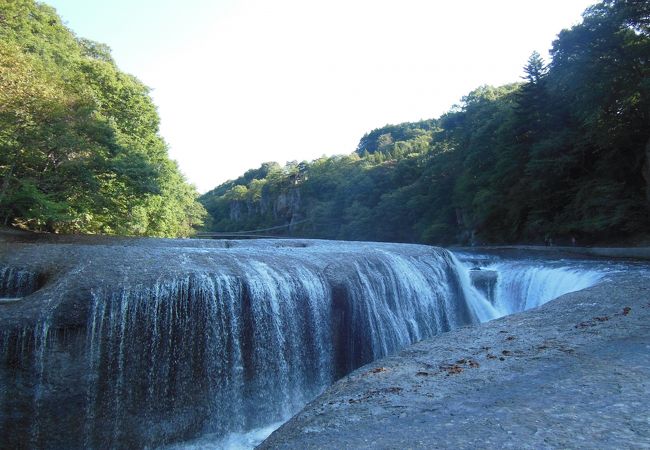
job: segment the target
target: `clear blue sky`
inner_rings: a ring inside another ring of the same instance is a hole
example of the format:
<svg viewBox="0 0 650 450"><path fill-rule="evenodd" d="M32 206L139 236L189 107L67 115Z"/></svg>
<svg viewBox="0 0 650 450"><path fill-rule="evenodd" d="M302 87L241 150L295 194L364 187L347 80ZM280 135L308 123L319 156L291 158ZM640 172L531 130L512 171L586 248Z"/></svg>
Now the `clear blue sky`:
<svg viewBox="0 0 650 450"><path fill-rule="evenodd" d="M77 34L109 45L120 68L137 76L150 87L161 116L161 133L170 145L170 155L178 161L187 178L203 192L266 161L310 160L320 156L353 152L363 133L386 124L438 117L471 90L484 83L497 85L520 80L524 63L535 49L545 56L558 31L579 22L581 13L593 0L186 0L45 0L57 9L66 24Z"/></svg>

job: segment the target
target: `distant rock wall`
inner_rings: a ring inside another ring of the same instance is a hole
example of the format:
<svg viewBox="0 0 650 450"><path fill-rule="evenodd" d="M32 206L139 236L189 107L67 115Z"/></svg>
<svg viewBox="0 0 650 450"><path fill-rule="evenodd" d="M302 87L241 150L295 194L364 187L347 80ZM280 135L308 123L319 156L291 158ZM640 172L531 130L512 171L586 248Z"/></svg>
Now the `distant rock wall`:
<svg viewBox="0 0 650 450"><path fill-rule="evenodd" d="M304 211L302 211L301 191L299 187L292 187L277 193L273 193L263 192L259 200L234 200L230 202L230 210L229 219L235 222L241 222L256 216L269 217L275 220L281 220L289 224L301 220L304 216Z"/></svg>

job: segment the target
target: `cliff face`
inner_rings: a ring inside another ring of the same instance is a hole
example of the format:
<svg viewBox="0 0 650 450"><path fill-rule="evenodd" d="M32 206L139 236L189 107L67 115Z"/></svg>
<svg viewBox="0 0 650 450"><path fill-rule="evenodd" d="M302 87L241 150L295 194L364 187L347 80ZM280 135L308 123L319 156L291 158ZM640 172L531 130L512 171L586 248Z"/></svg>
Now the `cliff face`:
<svg viewBox="0 0 650 450"><path fill-rule="evenodd" d="M301 191L299 187L292 187L277 193L263 192L258 200L234 200L229 203L230 210L229 219L235 222L241 222L252 219L264 217L290 224L294 223L304 218L304 213L301 198Z"/></svg>

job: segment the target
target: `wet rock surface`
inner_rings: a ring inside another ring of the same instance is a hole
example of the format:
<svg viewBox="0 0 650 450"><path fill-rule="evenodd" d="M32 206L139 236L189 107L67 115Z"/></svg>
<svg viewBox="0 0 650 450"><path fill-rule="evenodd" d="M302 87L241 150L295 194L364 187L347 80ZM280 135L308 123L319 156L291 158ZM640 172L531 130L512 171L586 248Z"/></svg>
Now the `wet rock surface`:
<svg viewBox="0 0 650 450"><path fill-rule="evenodd" d="M459 329L419 343L395 355L362 367L339 381L268 438L259 448L533 448L650 448L650 279L642 274L610 276L597 286L561 297L541 307L476 326Z"/></svg>

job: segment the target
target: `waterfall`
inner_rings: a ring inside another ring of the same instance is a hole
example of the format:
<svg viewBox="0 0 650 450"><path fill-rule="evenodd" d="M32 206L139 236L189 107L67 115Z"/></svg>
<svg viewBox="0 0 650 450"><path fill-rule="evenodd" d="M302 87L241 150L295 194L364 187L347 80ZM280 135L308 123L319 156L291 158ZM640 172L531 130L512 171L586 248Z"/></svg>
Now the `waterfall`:
<svg viewBox="0 0 650 450"><path fill-rule="evenodd" d="M362 365L441 332L479 321L474 293L449 251L427 247L384 244L344 244L327 242L296 247L264 246L257 242L232 248L171 248L167 257L140 267L138 273L125 270L119 284L107 283L92 265L67 272L76 281L53 283L60 292L86 282L88 297L75 308L84 310L85 318L72 326L64 325L47 286L16 303L45 299L52 314L41 317L36 323L5 330L0 335L0 383L16 393L15 400L2 396L5 410L20 410L25 414L18 418L5 413L0 424L0 432L16 446L29 441L33 447L81 447L88 448L157 446L205 434L223 437L261 428L287 419L339 377ZM58 292L56 298L73 298L72 293ZM151 269L163 261L170 267Z"/></svg>
<svg viewBox="0 0 650 450"><path fill-rule="evenodd" d="M30 294L36 290L38 279L37 274L31 271L24 269L12 267L0 267L0 302L5 301L5 302L12 301L16 299Z"/></svg>
<svg viewBox="0 0 650 450"><path fill-rule="evenodd" d="M508 261L510 262L500 262L487 266L498 273L496 287L494 307L503 315L522 311L539 306L562 295L584 289L594 285L603 277L603 272L598 270L576 267L575 262L573 266L563 265L552 266L538 262Z"/></svg>
<svg viewBox="0 0 650 450"><path fill-rule="evenodd" d="M504 315L491 298L489 290L486 292L481 292L481 290L471 278L469 268L471 267L462 263L456 256L452 254L452 258L457 269L461 285L466 297L470 300L468 303L474 314L480 322L485 322Z"/></svg>
<svg viewBox="0 0 650 450"><path fill-rule="evenodd" d="M484 306L483 312L477 312L477 317L483 321L534 308L568 293L585 289L596 284L608 273L624 272L630 270L630 264L603 263L596 260L559 260L511 259L474 253L456 252L454 256L458 258L457 264L463 268L459 272L477 293L479 299L473 303Z"/></svg>
<svg viewBox="0 0 650 450"><path fill-rule="evenodd" d="M137 243L132 246L75 247L74 259L63 253L69 264L46 283L35 269L0 268L0 295L13 300L4 304L0 337L0 432L8 447L108 448L137 448L170 445L204 435L212 442L231 443L260 437L293 414L340 377L365 364L444 331L534 307L560 295L595 284L602 273L582 267L545 265L529 261L491 261L481 269L493 273L495 282L477 286L468 265L446 250L412 245L326 242L322 241L256 242L164 241L155 247Z"/></svg>

